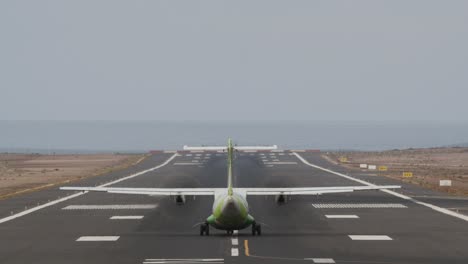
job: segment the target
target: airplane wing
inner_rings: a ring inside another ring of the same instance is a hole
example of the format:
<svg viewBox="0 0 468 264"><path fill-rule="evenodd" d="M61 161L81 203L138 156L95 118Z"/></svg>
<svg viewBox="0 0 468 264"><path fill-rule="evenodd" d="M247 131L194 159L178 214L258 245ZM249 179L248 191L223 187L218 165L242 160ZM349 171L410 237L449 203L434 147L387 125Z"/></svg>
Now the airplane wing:
<svg viewBox="0 0 468 264"><path fill-rule="evenodd" d="M401 188L401 186L393 185L383 185L381 186L347 186L325 187L303 187L281 188L235 188L236 191L239 190L239 192L244 193L247 195L318 195L330 193L342 193L358 191L371 190L392 189L396 189Z"/></svg>
<svg viewBox="0 0 468 264"><path fill-rule="evenodd" d="M165 196L188 195L215 195L216 193L226 191L226 188L138 188L104 187L61 187L60 190L86 191L94 191L111 193L122 194L135 194L155 196Z"/></svg>
<svg viewBox="0 0 468 264"><path fill-rule="evenodd" d="M313 187L279 188L234 188L234 192L242 193L244 196L251 195L318 195L330 193L342 193L369 190L394 189L401 188L401 186L393 185L385 185L383 186L353 186L331 187ZM60 190L87 191L95 191L120 194L134 194L154 196L167 196L188 195L192 195L196 196L201 195L214 195L226 192L227 188L135 188L113 187L61 187Z"/></svg>

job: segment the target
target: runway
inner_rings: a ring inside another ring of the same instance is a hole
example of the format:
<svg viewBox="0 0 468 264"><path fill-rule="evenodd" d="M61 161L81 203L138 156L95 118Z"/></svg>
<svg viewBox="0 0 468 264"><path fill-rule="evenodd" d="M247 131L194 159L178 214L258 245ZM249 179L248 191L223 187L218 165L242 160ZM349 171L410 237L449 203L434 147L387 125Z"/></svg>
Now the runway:
<svg viewBox="0 0 468 264"><path fill-rule="evenodd" d="M264 223L262 236L252 236L249 229L238 231L232 236L212 228L211 236L199 236L199 229L192 226L210 216L213 198L209 197L188 197L185 205L179 206L169 198L119 194L66 192L55 189L44 190L0 201L0 264L47 263L85 263L89 264L118 263L354 263L468 263L468 222L461 213L452 215L445 208L468 208L468 199L454 199L446 195L403 183L403 189L396 192L370 191L303 197L293 197L283 205L276 204L273 197L248 196L250 212L258 221ZM371 184L402 184L397 181L363 172L353 172L334 165L321 158L320 153L281 151L237 153L234 165L234 187L288 187L351 186ZM136 166L100 177L90 178L72 185L80 186L145 187L226 187L226 154L214 152L156 153Z"/></svg>

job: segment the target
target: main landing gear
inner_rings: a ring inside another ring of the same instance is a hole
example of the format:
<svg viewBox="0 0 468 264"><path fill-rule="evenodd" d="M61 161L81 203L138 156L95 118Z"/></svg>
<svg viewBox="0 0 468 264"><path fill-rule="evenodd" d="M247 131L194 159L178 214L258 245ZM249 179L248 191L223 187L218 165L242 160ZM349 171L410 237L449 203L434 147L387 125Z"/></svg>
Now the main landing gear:
<svg viewBox="0 0 468 264"><path fill-rule="evenodd" d="M260 224L256 224L256 222L255 222L253 223L252 224L252 234L253 236L258 235L260 236L261 234L261 226Z"/></svg>
<svg viewBox="0 0 468 264"><path fill-rule="evenodd" d="M209 236L209 224L207 223L203 223L205 224L201 224L200 227L200 235L202 236L204 235Z"/></svg>
<svg viewBox="0 0 468 264"><path fill-rule="evenodd" d="M233 235L234 231L232 230L227 230L227 235Z"/></svg>

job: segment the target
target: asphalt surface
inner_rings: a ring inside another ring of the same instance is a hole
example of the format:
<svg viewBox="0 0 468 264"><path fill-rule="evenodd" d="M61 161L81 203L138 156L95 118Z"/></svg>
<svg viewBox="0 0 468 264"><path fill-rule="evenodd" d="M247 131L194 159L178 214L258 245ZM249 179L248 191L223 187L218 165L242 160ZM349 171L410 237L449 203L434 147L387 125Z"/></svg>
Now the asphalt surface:
<svg viewBox="0 0 468 264"><path fill-rule="evenodd" d="M274 197L248 196L250 212L258 221L264 223L262 236L252 236L248 228L230 237L225 232L211 229L211 235L200 237L198 228L192 226L203 221L211 212L213 197L187 197L186 205L178 206L169 198L99 193L86 193L3 222L2 219L76 193L49 189L0 201L0 263L88 263L322 263L468 263L468 222L414 202L380 191L371 191L303 197L293 197L284 205L276 205ZM226 155L221 153L181 153L177 156L168 153L154 155L132 168L85 180L73 184L80 186L99 186L157 166L172 158L166 165L143 174L128 178L109 186L118 187L226 187ZM306 165L290 152L277 153L238 153L234 165L234 185L240 187L356 186L361 184L341 176ZM413 197L420 201L445 208L468 207L468 199L451 197L410 185L397 192ZM310 163L376 184L402 184L394 180L363 172L351 172L323 160L318 153L297 153ZM113 241L76 241L83 239L107 239ZM371 240L354 240L349 237L357 235ZM117 216L131 217L136 219L110 219ZM345 216L355 218L327 218Z"/></svg>

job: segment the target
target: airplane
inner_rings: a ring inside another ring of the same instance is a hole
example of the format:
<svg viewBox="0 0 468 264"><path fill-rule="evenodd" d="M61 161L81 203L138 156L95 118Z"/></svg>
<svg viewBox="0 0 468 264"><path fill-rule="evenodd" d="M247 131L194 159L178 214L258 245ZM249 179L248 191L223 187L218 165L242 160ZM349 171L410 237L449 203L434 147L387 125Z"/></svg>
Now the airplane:
<svg viewBox="0 0 468 264"><path fill-rule="evenodd" d="M227 234L233 234L234 230L241 230L250 227L253 236L262 234L261 224L257 222L253 216L249 214L249 208L247 200L247 196L254 195L275 195L277 203L285 203L287 195L318 195L332 193L344 193L356 191L370 190L393 189L401 188L401 186L394 185L372 186L350 186L328 187L259 188L237 188L232 185L232 169L233 165L234 151L245 150L272 150L277 149L277 145L269 146L234 146L230 138L226 147L212 146L192 147L184 146L184 150L197 151L222 151L227 152L227 188L134 188L112 187L61 187L60 190L89 191L94 191L119 194L131 194L155 196L167 196L174 197L177 204L185 204L185 196L214 196L214 201L212 209L212 213L204 222L200 224L200 236L209 235L210 231L210 226L216 229L227 231Z"/></svg>

